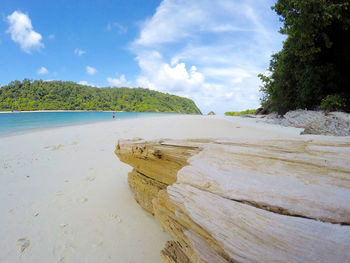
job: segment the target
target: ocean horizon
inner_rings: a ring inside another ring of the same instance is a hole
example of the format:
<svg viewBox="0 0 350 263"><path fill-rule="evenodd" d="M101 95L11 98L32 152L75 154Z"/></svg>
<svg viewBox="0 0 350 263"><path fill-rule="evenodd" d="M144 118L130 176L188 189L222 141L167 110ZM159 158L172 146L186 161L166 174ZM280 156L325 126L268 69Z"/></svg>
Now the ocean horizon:
<svg viewBox="0 0 350 263"><path fill-rule="evenodd" d="M175 113L160 113L138 112L114 112L117 117L113 118L113 111L34 111L32 112L2 112L0 115L0 137L18 134L38 130L67 126L87 124L98 122L113 121L124 119L140 118L144 117L155 116L173 115Z"/></svg>

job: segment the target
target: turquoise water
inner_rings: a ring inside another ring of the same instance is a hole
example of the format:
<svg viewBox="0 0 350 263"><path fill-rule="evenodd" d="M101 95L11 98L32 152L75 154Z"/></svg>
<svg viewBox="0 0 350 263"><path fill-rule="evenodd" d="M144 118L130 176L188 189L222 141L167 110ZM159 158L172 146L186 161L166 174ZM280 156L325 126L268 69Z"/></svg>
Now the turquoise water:
<svg viewBox="0 0 350 263"><path fill-rule="evenodd" d="M116 112L116 119L112 119L112 112L21 112L17 113L0 113L0 136L9 135L34 130L65 126L81 124L85 124L103 121L113 121L121 119L139 118L141 117L169 115L165 113L148 113L126 112Z"/></svg>

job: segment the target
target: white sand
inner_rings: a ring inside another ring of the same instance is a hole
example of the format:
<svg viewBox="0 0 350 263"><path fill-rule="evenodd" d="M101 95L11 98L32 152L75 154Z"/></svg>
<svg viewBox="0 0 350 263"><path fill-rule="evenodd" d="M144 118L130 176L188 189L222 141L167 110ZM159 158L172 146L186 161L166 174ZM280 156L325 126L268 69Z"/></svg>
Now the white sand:
<svg viewBox="0 0 350 263"><path fill-rule="evenodd" d="M127 184L127 173L132 169L118 160L114 153L115 145L119 138L128 138L139 137L147 139L166 138L246 138L277 137L282 138L298 136L301 130L261 123L257 124L255 120L230 117L208 116L167 116L115 121L38 131L14 136L0 138L0 262L161 262L159 253L170 236L163 232L152 216L143 211L134 200Z"/></svg>

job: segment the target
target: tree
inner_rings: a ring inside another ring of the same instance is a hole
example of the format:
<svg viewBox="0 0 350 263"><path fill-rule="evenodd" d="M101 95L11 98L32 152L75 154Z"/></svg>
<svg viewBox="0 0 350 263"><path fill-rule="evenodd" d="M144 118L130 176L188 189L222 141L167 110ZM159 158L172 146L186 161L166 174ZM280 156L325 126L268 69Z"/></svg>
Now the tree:
<svg viewBox="0 0 350 263"><path fill-rule="evenodd" d="M272 7L281 18L283 25L280 32L288 36L283 45L283 49L272 57L269 68L271 75L267 76L260 74L263 85L261 89L264 94L262 101L263 106L271 111L277 111L282 114L289 110L300 108L316 109L328 95L336 95L345 99L345 109L350 111L350 2L346 0L278 0L276 4Z"/></svg>
<svg viewBox="0 0 350 263"><path fill-rule="evenodd" d="M23 81L12 81L6 86L0 87L0 110L52 110L115 110L147 112L181 112L199 114L201 113L193 101L189 99L140 88L135 89L127 88L97 88L80 85L74 82L52 81L47 82L41 81L33 81L25 80Z"/></svg>

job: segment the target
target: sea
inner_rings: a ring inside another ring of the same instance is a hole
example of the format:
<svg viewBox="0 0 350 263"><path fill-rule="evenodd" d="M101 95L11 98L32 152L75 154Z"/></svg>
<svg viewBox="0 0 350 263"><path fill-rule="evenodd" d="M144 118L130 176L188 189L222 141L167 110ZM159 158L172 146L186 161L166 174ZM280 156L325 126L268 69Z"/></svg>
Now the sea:
<svg viewBox="0 0 350 263"><path fill-rule="evenodd" d="M107 121L114 121L124 119L139 118L153 116L162 116L171 114L169 113L150 113L128 112L115 112L115 119L113 119L112 112L104 112L84 111L80 112L64 111L58 112L22 112L0 113L0 136L5 136L22 133L30 131L59 127L93 123Z"/></svg>

